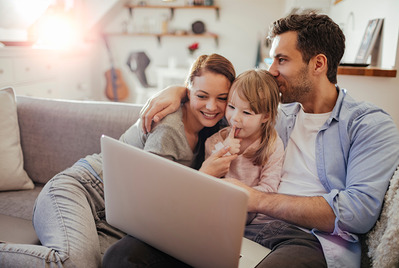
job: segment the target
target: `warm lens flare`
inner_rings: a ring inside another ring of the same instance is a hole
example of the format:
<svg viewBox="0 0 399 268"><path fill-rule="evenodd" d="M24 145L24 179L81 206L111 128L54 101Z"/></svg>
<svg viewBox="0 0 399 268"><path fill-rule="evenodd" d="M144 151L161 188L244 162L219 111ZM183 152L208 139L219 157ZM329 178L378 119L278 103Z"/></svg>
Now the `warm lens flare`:
<svg viewBox="0 0 399 268"><path fill-rule="evenodd" d="M36 47L43 47L55 49L67 49L77 44L78 38L78 30L76 26L71 19L66 16L62 15L58 15L54 14L46 17L41 20L36 30L37 38Z"/></svg>

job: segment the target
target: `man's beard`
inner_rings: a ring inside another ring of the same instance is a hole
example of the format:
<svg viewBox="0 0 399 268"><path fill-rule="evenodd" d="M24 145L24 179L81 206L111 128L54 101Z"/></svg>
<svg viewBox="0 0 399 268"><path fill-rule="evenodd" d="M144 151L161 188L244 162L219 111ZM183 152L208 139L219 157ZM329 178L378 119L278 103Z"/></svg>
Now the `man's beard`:
<svg viewBox="0 0 399 268"><path fill-rule="evenodd" d="M294 80L296 81L287 82L286 80L285 88L286 86L284 93L281 93L281 97L280 99L281 103L288 103L297 102L301 103L303 99L307 98L306 97L312 89L312 82L308 79L307 70L308 65L305 66L307 67L303 67L300 71L298 75L298 78Z"/></svg>

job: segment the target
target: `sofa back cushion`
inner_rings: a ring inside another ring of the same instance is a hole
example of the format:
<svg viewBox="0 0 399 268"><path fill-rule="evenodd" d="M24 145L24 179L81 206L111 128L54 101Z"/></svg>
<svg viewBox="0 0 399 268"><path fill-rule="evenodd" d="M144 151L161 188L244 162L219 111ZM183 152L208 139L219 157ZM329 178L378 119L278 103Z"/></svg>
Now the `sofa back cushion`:
<svg viewBox="0 0 399 268"><path fill-rule="evenodd" d="M100 152L100 138L102 134L117 138L137 120L141 106L133 104L105 102L54 100L20 96L17 96L17 107L21 139L21 145L24 158L25 170L35 183L45 183L59 172L74 164L78 160L87 155Z"/></svg>
<svg viewBox="0 0 399 268"><path fill-rule="evenodd" d="M15 190L33 189L34 185L23 168L24 167L22 150L20 144L20 138L18 124L17 110L14 91L11 87L8 88L0 89L0 191Z"/></svg>

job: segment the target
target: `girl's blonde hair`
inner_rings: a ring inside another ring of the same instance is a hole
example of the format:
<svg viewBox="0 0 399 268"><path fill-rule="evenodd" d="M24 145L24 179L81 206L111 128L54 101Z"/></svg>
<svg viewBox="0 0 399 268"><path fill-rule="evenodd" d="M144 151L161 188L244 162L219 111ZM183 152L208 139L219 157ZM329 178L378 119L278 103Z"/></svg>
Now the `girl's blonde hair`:
<svg viewBox="0 0 399 268"><path fill-rule="evenodd" d="M241 99L248 101L252 111L257 114L262 114L269 119L261 125L261 136L260 145L257 150L245 153L245 156L252 159L254 165L265 165L269 159L270 155L274 152L275 148L274 144L277 137L277 133L275 129L276 120L279 102L279 95L278 86L276 80L268 71L260 69L255 69L246 71L239 75L235 80L231 88L229 96L231 96L236 92Z"/></svg>

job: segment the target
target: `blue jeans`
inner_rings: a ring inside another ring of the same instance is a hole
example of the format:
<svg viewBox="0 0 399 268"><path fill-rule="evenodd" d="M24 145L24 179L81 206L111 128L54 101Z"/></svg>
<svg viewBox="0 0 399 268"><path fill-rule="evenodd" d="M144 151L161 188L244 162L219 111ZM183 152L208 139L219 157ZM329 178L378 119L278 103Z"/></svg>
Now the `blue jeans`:
<svg viewBox="0 0 399 268"><path fill-rule="evenodd" d="M303 231L295 226L279 220L271 220L264 224L254 225L247 225L245 231L245 237L273 250L257 267L321 267L327 267L323 252L320 243L314 235ZM109 248L104 256L103 267L108 268L116 267L121 268L144 267L191 267L135 238L128 235Z"/></svg>
<svg viewBox="0 0 399 268"><path fill-rule="evenodd" d="M269 220L268 222L256 225L247 225L245 229L245 237L273 250L257 267L319 267L317 268L327 267L326 261L324 255L321 245L315 236L300 229L295 226L279 220Z"/></svg>
<svg viewBox="0 0 399 268"><path fill-rule="evenodd" d="M114 267L123 268L143 267L160 268L185 268L192 267L184 263L163 252L158 250L134 237L127 235L125 237L110 247L105 253L103 261L103 268L116 268Z"/></svg>
<svg viewBox="0 0 399 268"><path fill-rule="evenodd" d="M108 247L124 236L122 232L106 223L103 190L103 184L98 180L86 169L78 165L74 166L57 175L48 182L39 195L36 201L33 218L33 225L42 245L0 244L0 267L100 267L103 254Z"/></svg>

